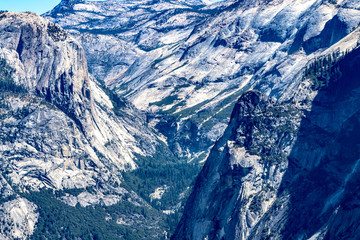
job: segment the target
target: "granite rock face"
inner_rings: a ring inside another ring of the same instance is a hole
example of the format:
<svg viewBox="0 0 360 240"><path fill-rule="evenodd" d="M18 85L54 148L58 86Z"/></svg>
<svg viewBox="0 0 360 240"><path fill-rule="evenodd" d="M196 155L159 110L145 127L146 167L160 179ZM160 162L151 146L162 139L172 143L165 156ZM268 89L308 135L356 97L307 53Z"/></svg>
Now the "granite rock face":
<svg viewBox="0 0 360 240"><path fill-rule="evenodd" d="M356 176L348 169L332 174L330 169L339 169L339 164L325 166L330 154L327 149L336 150L342 140L334 140L348 117L352 117L357 110L353 94L331 103L332 95L322 99L323 94L330 89L315 89L312 79L304 77L305 67L317 58L354 49L359 43L360 4L356 0L333 1L315 0L311 1L291 0L276 1L229 1L213 4L191 4L184 2L143 1L127 2L89 2L71 5L70 10L59 11L55 9L44 16L67 29L81 42L89 59L89 70L96 78L103 79L106 85L131 102L138 108L147 111L149 122L165 135L170 148L177 157L192 161L206 162L197 180L173 239L317 239L346 236L356 238L356 231L352 228L351 236L344 233L357 218L357 214L342 227L336 228L343 220L335 216L342 198L347 195L341 190L349 181L345 176ZM326 190L317 189L319 184L316 175L328 178ZM342 184L331 184L337 177ZM310 195L310 200L302 202L304 196ZM347 109L338 114L337 108ZM337 163L344 157L338 156ZM329 200L332 193L335 200ZM344 210L340 214L350 214Z"/></svg>
<svg viewBox="0 0 360 240"><path fill-rule="evenodd" d="M359 63L360 49L356 48L343 56L335 65L342 74L337 78L331 77L329 83L314 91L314 88L299 88L297 91L313 97L304 101L296 93L291 101L274 101L257 92L248 92L241 97L235 106L230 123L223 136L215 145L203 169L198 177L193 191L187 203L183 217L172 239L358 239L360 234L357 224L360 212L356 183L359 179L358 129L359 123ZM307 85L309 80L305 74L302 86Z"/></svg>
<svg viewBox="0 0 360 240"><path fill-rule="evenodd" d="M287 158L296 139L301 112L289 105L277 103L272 99L258 92L251 91L244 94L235 105L231 120L223 136L214 146L203 169L198 177L192 194L189 198L181 221L172 239L223 239L247 239L248 235L274 203L277 198L277 190L280 186L282 178L288 166Z"/></svg>
<svg viewBox="0 0 360 240"><path fill-rule="evenodd" d="M88 73L85 55L80 45L71 36L58 26L32 13L2 13L0 26L3 30L0 55L11 70L11 77L15 83L22 86L30 93L42 97L48 102L55 105L58 109L36 109L37 101L33 104L26 102L32 99L4 99L10 112L28 111L22 115L18 116L20 120L9 119L9 124L17 125L21 122L25 128L14 138L26 139L32 136L48 142L46 148L33 139L31 145L42 153L47 153L57 157L75 159L80 162L76 164L80 169L84 169L89 164L78 155L78 151L83 151L89 158L92 165L101 167L114 165L120 170L136 168L134 153L143 155L154 154L159 138L154 131L148 128L141 113L137 111L129 105L122 110L123 117L118 117L113 110L114 106L110 99L97 83L91 79ZM135 137L141 138L144 142L141 150ZM100 155L107 164L102 163L99 159ZM6 147L12 150L17 149L7 145ZM47 134L52 134L53 138L46 137ZM63 143L52 143L57 140ZM6 117L11 118L10 114ZM41 137L44 132L45 136Z"/></svg>
<svg viewBox="0 0 360 240"><path fill-rule="evenodd" d="M314 0L310 1L294 0L270 1L225 1L220 3L179 1L147 1L114 1L88 2L72 5L62 11L56 8L43 16L60 25L71 32L84 48L89 61L90 72L98 79L103 80L106 85L131 102L138 108L150 112L149 119L155 127L167 137L169 145L176 156L196 162L205 160L210 148L223 133L236 100L247 90L252 88L277 98L289 98L300 83L299 74L310 59L317 56L351 32L359 25L360 14L358 2L354 0L334 1Z"/></svg>
<svg viewBox="0 0 360 240"><path fill-rule="evenodd" d="M38 218L38 213L36 213L37 208L36 205L23 198L18 198L11 201L6 202L0 205L0 217L1 221L0 234L1 239L26 239L31 236L35 228Z"/></svg>
<svg viewBox="0 0 360 240"><path fill-rule="evenodd" d="M78 204L84 207L92 205L109 206L126 202L135 207L153 209L135 193L120 186L123 181L122 172L137 169L136 157L149 157L159 151L166 156L169 151L158 133L147 125L144 114L125 101L111 99L94 78L88 72L85 54L78 42L69 34L59 26L33 13L19 13L5 12L0 14L0 29L2 33L0 37L1 82L0 97L0 153L2 212L1 219L5 221L0 233L12 239L25 239L33 233L38 216L36 212L37 206L25 199L31 199L31 194L48 189L61 194L57 199L72 206Z"/></svg>
<svg viewBox="0 0 360 240"><path fill-rule="evenodd" d="M85 55L79 44L62 29L60 27L41 18L37 15L32 13L21 14L9 13L3 13L1 23L0 21L2 31L0 44L2 58L7 60L8 65L14 69L13 78L15 82L23 86L30 91L44 97L50 102L55 104L79 122L80 128L85 128L90 124L90 117L92 109L90 83ZM86 129L82 130L87 133Z"/></svg>

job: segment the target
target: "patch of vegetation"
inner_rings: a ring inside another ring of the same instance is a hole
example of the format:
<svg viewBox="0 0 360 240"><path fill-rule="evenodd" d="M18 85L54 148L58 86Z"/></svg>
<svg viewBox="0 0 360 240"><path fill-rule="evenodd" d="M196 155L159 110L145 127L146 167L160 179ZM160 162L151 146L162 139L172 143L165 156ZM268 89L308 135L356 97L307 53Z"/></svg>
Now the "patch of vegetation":
<svg viewBox="0 0 360 240"><path fill-rule="evenodd" d="M126 214L126 216L143 216L152 221L158 221L159 217L157 212L148 208L134 206L130 202L124 201L108 207L99 205L86 207L82 207L78 205L74 207L67 205L56 198L52 190L43 189L39 192L34 192L23 195L30 201L34 203L38 206L39 218L35 232L30 239L107 239L124 239L129 240L146 239L150 236L156 235L156 229L152 229L140 223L136 223L130 226L122 225L116 223L118 217L122 214ZM163 227L163 223L159 222L158 224ZM162 239L160 237L154 239Z"/></svg>
<svg viewBox="0 0 360 240"><path fill-rule="evenodd" d="M184 205L186 198L181 199L180 194L187 192L187 188L192 185L195 177L199 173L201 166L197 164L193 164L185 162L176 161L174 155L170 160L171 155L166 157L161 150L157 150L158 154L150 158L142 157L144 156L138 156L139 168L133 171L125 172L123 174L124 180L122 184L126 188L134 191L138 194L155 208L161 210L173 209L178 204ZM174 231L182 215L182 207L173 213L167 216L166 219L170 234ZM149 195L155 191L155 189L165 185L170 186L163 195L161 199L151 200Z"/></svg>
<svg viewBox="0 0 360 240"><path fill-rule="evenodd" d="M260 239L263 240L269 240L273 239L274 235L274 234L270 232L270 228L267 226L265 227L264 228L261 233Z"/></svg>
<svg viewBox="0 0 360 240"><path fill-rule="evenodd" d="M250 204L249 209L252 212L257 213L261 211L261 204L263 201L263 197L259 194L255 196L252 200Z"/></svg>
<svg viewBox="0 0 360 240"><path fill-rule="evenodd" d="M197 82L195 89L194 90L196 91L202 88L202 86L203 88L205 84L203 82L199 82L198 84Z"/></svg>
<svg viewBox="0 0 360 240"><path fill-rule="evenodd" d="M243 89L241 90L236 92L230 95L229 96L218 103L211 112L212 114L213 112L213 116L211 120L204 123L202 127L205 129L207 129L211 130L214 125L220 121L224 119L230 118L232 112L235 104L237 100L245 90ZM208 117L207 115L205 119Z"/></svg>
<svg viewBox="0 0 360 240"><path fill-rule="evenodd" d="M11 201L16 199L16 196L17 195L13 194L7 197L1 197L0 200L0 204L4 204L3 203Z"/></svg>
<svg viewBox="0 0 360 240"><path fill-rule="evenodd" d="M109 98L112 103L114 113L119 116L124 116L124 114L125 114L123 110L127 105L127 104L126 100L121 97L120 97L112 90L106 87L104 83L102 82L100 86L101 88L106 94Z"/></svg>
<svg viewBox="0 0 360 240"><path fill-rule="evenodd" d="M187 83L181 85L179 85L175 87L175 89L176 91L182 88L186 88L191 87L191 85ZM182 80L187 81L187 80L183 78L179 78Z"/></svg>
<svg viewBox="0 0 360 240"><path fill-rule="evenodd" d="M172 104L174 101L179 100L178 95L176 94L172 95L170 95L157 102L151 103L150 102L149 106L153 106L154 105L160 107Z"/></svg>
<svg viewBox="0 0 360 240"><path fill-rule="evenodd" d="M156 59L153 63L152 62L151 68L156 68L156 65L165 60L169 58L175 54L176 53L173 53L169 55L161 58Z"/></svg>
<svg viewBox="0 0 360 240"><path fill-rule="evenodd" d="M5 18L6 18L6 14L5 13L9 11L5 10L0 10L0 21Z"/></svg>
<svg viewBox="0 0 360 240"><path fill-rule="evenodd" d="M333 54L318 58L308 66L306 67L304 77L310 79L313 83L313 87L312 85L313 90L319 90L325 88L329 86L330 81L334 82L338 81L341 77L342 73L340 69L339 61L344 58L345 54L333 53Z"/></svg>
<svg viewBox="0 0 360 240"><path fill-rule="evenodd" d="M85 191L92 193L93 191L94 190L90 187L85 187L87 188L80 188L66 189L59 191L56 192L56 196L58 197L63 196L67 193L74 196L78 196L80 194Z"/></svg>
<svg viewBox="0 0 360 240"><path fill-rule="evenodd" d="M175 113L174 116L179 118L189 116L193 114L199 109L203 106L210 102L212 102L210 101L214 99L210 99L199 103L194 106L187 108L184 109L179 112Z"/></svg>
<svg viewBox="0 0 360 240"><path fill-rule="evenodd" d="M164 111L160 111L160 113L173 114L177 109L181 107L186 106L186 101L183 100L174 105L168 110Z"/></svg>
<svg viewBox="0 0 360 240"><path fill-rule="evenodd" d="M8 66L5 59L0 59L0 92L7 91L9 91L15 93L25 93L26 91L27 90L23 87L18 85L13 81L12 76L11 76L14 71L15 70Z"/></svg>
<svg viewBox="0 0 360 240"><path fill-rule="evenodd" d="M67 35L66 31L61 28L57 25L53 23L49 23L47 28L47 32L48 34L55 42L62 41L66 40L68 36Z"/></svg>
<svg viewBox="0 0 360 240"><path fill-rule="evenodd" d="M31 109L30 106L27 106L25 107L17 109L14 113L13 111L13 116L14 118L19 120L23 119L29 115L34 112L34 109ZM20 127L20 126L21 125L17 126Z"/></svg>
<svg viewBox="0 0 360 240"><path fill-rule="evenodd" d="M105 91L105 92L109 97L112 102L113 106L113 110L115 113L116 114L120 116L122 115L122 111L121 111L125 106L126 108L126 101L122 98L117 95L117 94L110 90L106 88Z"/></svg>
<svg viewBox="0 0 360 240"><path fill-rule="evenodd" d="M103 35L111 35L123 33L129 30L128 28L124 27L123 28L103 29L79 29L78 28L79 32L84 33L96 34Z"/></svg>
<svg viewBox="0 0 360 240"><path fill-rule="evenodd" d="M161 45L158 43L155 45L145 45L139 44L138 47L140 50L146 51L144 52L149 52L156 49L163 47L163 45Z"/></svg>
<svg viewBox="0 0 360 240"><path fill-rule="evenodd" d="M180 100L177 94L174 93L178 92L181 89L191 87L191 85L187 83L183 83L185 84L177 85L176 85L170 95L161 100L157 102L152 103L148 104L151 106L153 105L161 107L164 106L175 103L173 102L179 100ZM186 100L181 100L170 108L170 109L163 111L164 110L159 111L159 113L163 113L170 114L174 113L178 108L186 105ZM186 82L188 80L184 78L181 78L179 79ZM167 85L163 87L165 87L169 88L173 86L171 85Z"/></svg>
<svg viewBox="0 0 360 240"><path fill-rule="evenodd" d="M198 173L200 169L200 166L196 164L184 163L167 163L163 164L159 163L149 163L147 166L141 167L131 172L124 172L124 178L127 185L145 199L150 202L150 198L149 195L154 192L156 188L165 185L171 186L168 190L166 190L161 200L159 201L155 201L154 207L161 209L168 207L174 206L179 203L179 196L181 192L185 191L187 187L191 185L193 179Z"/></svg>

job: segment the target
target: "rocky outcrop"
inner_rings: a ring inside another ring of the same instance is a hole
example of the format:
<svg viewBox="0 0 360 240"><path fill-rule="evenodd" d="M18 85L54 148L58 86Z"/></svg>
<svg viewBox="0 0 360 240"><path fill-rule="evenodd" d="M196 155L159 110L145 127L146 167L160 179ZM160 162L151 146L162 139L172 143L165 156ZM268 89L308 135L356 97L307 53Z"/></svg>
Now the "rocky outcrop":
<svg viewBox="0 0 360 240"><path fill-rule="evenodd" d="M77 4L85 3L85 0L63 0L54 8L54 12L56 11L71 10L74 5Z"/></svg>
<svg viewBox="0 0 360 240"><path fill-rule="evenodd" d="M92 109L90 83L85 56L78 43L63 30L60 27L41 18L37 15L32 13L19 14L15 13L2 13L0 24L2 30L0 49L1 47L1 58L6 59L8 65L14 69L13 80L30 91L46 98L49 102L53 103L65 112L69 116L75 120L84 133L91 133L87 128L90 124L91 114Z"/></svg>
<svg viewBox="0 0 360 240"><path fill-rule="evenodd" d="M7 205L11 203L16 208L21 207L21 202L12 200L20 197L31 200L30 206L42 208L39 212L39 226L45 228L49 225L41 225L50 215L45 212L50 202L55 206L66 203L72 206L121 206L125 204L155 212L146 202L135 193L120 186L123 181L122 171L135 170L138 166L137 158L145 159L160 151L165 159L170 152L160 135L147 125L145 116L130 104L118 97L113 99L88 72L86 59L83 49L74 38L59 26L33 13L19 13L5 12L0 14L0 61L0 167L1 171L0 188L3 203L6 208L1 218L7 221L0 233L12 239L19 238L24 239L36 232L35 218L31 218L32 224L26 224L27 213L20 215L14 220ZM140 217L138 223L149 220L145 217ZM52 193L48 194L45 189L52 189ZM161 222L161 216L157 215L156 219ZM101 219L105 226L107 220ZM151 233L155 238L158 233ZM149 227L148 231L155 232Z"/></svg>
<svg viewBox="0 0 360 240"><path fill-rule="evenodd" d="M258 93L248 92L241 97L235 106L230 123L224 135L215 145L197 180L173 239L340 239L356 239L360 236L359 230L355 226L360 214L358 194L354 193L359 189L354 185L359 179L359 160L360 154L357 149L358 142L359 110L358 82L360 49L357 48L334 62L333 68L337 68L342 73L340 77L335 78L333 70L328 70L331 77L328 83L316 91L315 97L299 101L298 95L294 94L291 101L275 103ZM314 96L314 87L309 87L305 96ZM303 84L309 83L306 75ZM305 88L301 87L298 91L304 93Z"/></svg>
<svg viewBox="0 0 360 240"><path fill-rule="evenodd" d="M31 236L34 231L38 218L38 213L36 213L37 207L26 199L22 198L18 198L11 201L6 202L0 205L0 217L1 221L0 232L0 237L3 239L27 239Z"/></svg>
<svg viewBox="0 0 360 240"><path fill-rule="evenodd" d="M198 177L192 193L188 200L183 217L172 239L246 239L253 228L276 200L276 191L280 186L282 177L287 168L287 157L290 153L291 148L295 141L301 113L288 104L280 104L260 93L251 91L243 95L235 105L231 120L223 136L214 146L203 169Z"/></svg>
<svg viewBox="0 0 360 240"><path fill-rule="evenodd" d="M26 187L32 190L38 190L44 186L57 189L70 188L83 188L90 185L94 185L97 179L102 177L95 171L101 171L103 177L109 174L104 165L99 159L90 144L72 119L62 112L58 110L45 105L38 99L34 97L24 98L7 95L7 99L1 101L2 105L7 107L0 107L2 119L1 126L1 156L4 160L1 164L13 184L18 185L22 189Z"/></svg>
<svg viewBox="0 0 360 240"><path fill-rule="evenodd" d="M58 26L32 13L2 13L1 17L0 26L3 30L0 52L0 56L11 70L11 78L17 84L23 86L31 93L40 96L60 109L63 113L53 110L35 110L29 105L27 110L30 114L23 120L24 126L29 127L34 131L48 124L49 128L44 129L39 135L43 132L58 134L65 130L60 144L48 143L49 149L37 149L44 154L48 152L55 157L77 158L79 169L83 169L88 164L73 152L84 143L89 147L80 147L81 151L85 150L87 156L91 156L91 162L97 166L114 166L118 169L133 169L137 166L134 161L135 154L148 155L154 154L156 146L160 141L154 132L146 126L146 121L140 112L136 112L130 105L125 107L126 103L115 103L125 105L116 111L123 116L119 117L113 112L114 104L96 82L91 81L87 68L85 55L80 46L71 36ZM11 105L11 111L18 111L27 104L15 98L16 105ZM78 144L75 139L74 134L83 138ZM142 149L140 149L138 139L142 139ZM44 141L54 141L54 138L48 139L44 136ZM27 139L24 130L22 139ZM105 164L99 161L100 154ZM38 144L36 140L31 145ZM51 118L54 122L48 122Z"/></svg>
<svg viewBox="0 0 360 240"><path fill-rule="evenodd" d="M315 58L355 47L359 38L359 3L355 0L331 1L314 0L310 1L287 0L281 1L234 1L205 5L195 1L108 1L90 2L65 0L45 16L59 26L31 13L0 13L0 65L7 64L0 71L0 77L6 76L8 87L1 93L0 164L3 174L0 189L7 203L12 201L9 197L50 187L57 195L47 194L47 200L72 206L116 205L123 202L150 209L144 201L118 185L123 181L121 171L137 169L141 163L143 168L128 183L141 190L142 177L156 174L174 178L163 163L179 163L179 159L203 164L211 147L217 141L198 179L174 239L200 239L204 238L247 239L272 238L276 239L337 237L356 238L354 223L358 220L356 211L357 203L356 185L357 173L356 149L357 105L356 85L343 79L357 79L345 66L358 67L356 60L343 63L342 85L335 84L332 88L323 78L315 89L312 80L303 78L304 67ZM131 213L133 220L129 221L115 212L116 225L133 226L147 214ZM165 195L175 187L156 178L151 184L158 184L152 189L146 188L148 195L166 184ZM164 211L171 212L181 206L178 192L170 197L175 207ZM113 95L101 88L102 82L118 94ZM307 194L312 198L305 202L300 196ZM41 203L44 192L40 191L37 201ZM24 237L32 234L29 228L24 230ZM152 233L151 237L159 237L161 233ZM158 174L157 167L167 174ZM89 61L89 76L85 54ZM336 114L334 109L345 109ZM150 221L142 221L143 227ZM357 59L356 53L351 59ZM254 90L243 95L249 89Z"/></svg>

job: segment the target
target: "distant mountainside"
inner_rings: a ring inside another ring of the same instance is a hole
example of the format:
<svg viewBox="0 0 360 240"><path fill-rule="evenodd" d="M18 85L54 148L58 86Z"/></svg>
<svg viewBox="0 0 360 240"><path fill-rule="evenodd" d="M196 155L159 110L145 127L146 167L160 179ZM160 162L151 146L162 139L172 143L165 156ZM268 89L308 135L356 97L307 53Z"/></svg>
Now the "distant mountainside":
<svg viewBox="0 0 360 240"><path fill-rule="evenodd" d="M90 72L112 90L132 103L138 108L149 112L147 120L166 136L170 148L180 158L192 161L202 161L206 159L210 148L222 134L227 124L236 99L248 89L255 89L277 98L288 98L300 82L295 80L309 60L320 54L322 50L332 45L355 29L360 21L357 1L301 1L297 0L265 1L229 1L207 5L195 4L184 1L111 1L71 3L65 1L44 16L72 33L81 43L85 50L89 63Z"/></svg>

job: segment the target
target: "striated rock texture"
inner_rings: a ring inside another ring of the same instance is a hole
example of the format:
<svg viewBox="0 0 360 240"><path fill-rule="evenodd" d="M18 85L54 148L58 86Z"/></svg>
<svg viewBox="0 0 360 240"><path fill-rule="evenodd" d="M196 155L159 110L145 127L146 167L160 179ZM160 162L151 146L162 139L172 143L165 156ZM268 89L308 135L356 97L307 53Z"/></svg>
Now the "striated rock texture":
<svg viewBox="0 0 360 240"><path fill-rule="evenodd" d="M177 157L195 162L205 160L211 147L223 133L236 100L248 89L252 88L277 98L291 98L293 89L297 89L300 82L297 77L309 60L337 42L358 27L360 22L359 2L355 0L331 1L326 0L226 1L219 3L208 4L183 1L107 1L79 3L62 10L56 8L43 16L57 23L72 33L81 43L89 60L89 70L96 78L104 81L106 85L131 102L138 108L150 112L149 121L166 136L170 147ZM65 5L65 0L59 5Z"/></svg>
<svg viewBox="0 0 360 240"><path fill-rule="evenodd" d="M26 239L31 236L34 231L38 218L37 208L36 205L23 198L18 198L11 201L6 202L0 205L0 219L1 223L0 230L0 237L3 239Z"/></svg>
<svg viewBox="0 0 360 240"><path fill-rule="evenodd" d="M178 239L224 238L229 239L263 238L286 239L322 236L331 232L326 230L321 211L314 210L319 216L310 221L316 230L306 227L304 222L291 221L289 216L307 216L292 214L293 196L301 196L301 191L295 194L287 194L291 187L286 187L287 182L293 183L297 172L306 172L319 164L326 155L322 146L327 146L330 138L321 129L327 130L328 126L320 125L338 117L334 114L330 117L320 114L315 125L320 128L308 127L319 136L303 131L309 112L315 113L317 97L328 79L304 79L304 67L316 58L354 48L359 40L360 6L357 0L330 1L320 0L229 1L213 4L204 4L173 1L145 1L109 1L68 4L64 0L59 6L66 5L66 8L56 8L43 16L69 30L81 43L89 60L89 69L94 76L139 108L148 112L148 122L165 135L169 147L178 158L191 162L208 162L200 175L184 216L174 237ZM216 145L208 157L209 150L224 132L237 99L249 89L256 90L258 101L252 101L257 97L243 97L237 108L244 109L249 105L249 116L242 116L245 110L233 118L227 132L240 131L226 134ZM300 140L303 132L314 140ZM332 208L327 207L327 213L333 212ZM325 200L327 193L318 198ZM339 225L340 220L334 221L333 225ZM330 110L336 106L326 105ZM293 186L304 186L297 182ZM294 157L298 151L301 157ZM248 128L241 129L242 124Z"/></svg>
<svg viewBox="0 0 360 240"><path fill-rule="evenodd" d="M103 169L105 166L120 169L134 169L136 166L134 153L145 155L154 154L156 146L160 141L154 132L145 125L145 121L141 114L129 106L117 111L123 117L119 117L113 112L114 105L96 82L91 81L88 73L85 55L78 43L67 33L58 26L32 13L2 13L0 24L2 30L0 49L0 56L5 62L14 83L22 86L28 91L44 98L58 108L41 107L37 101L30 103L31 99L12 97L3 100L4 111L19 115L15 117L10 114L4 114L3 124L7 121L7 128L2 128L5 136L14 138L10 144L5 141L3 147L3 155L13 157L25 148L30 148L39 155L33 160L29 159L29 164L36 159L55 159L50 161L54 163L60 161L64 169L73 166L80 170L91 168ZM63 180L54 176L51 181L53 186L57 188L76 186L73 184L62 183ZM38 171L50 173L50 165L44 166ZM70 180L86 186L88 181ZM140 150L138 138L144 141ZM13 135L16 128L21 127L17 134ZM29 166L21 161L22 167ZM102 170L100 174L105 174L106 170ZM39 157L44 154L49 156Z"/></svg>
<svg viewBox="0 0 360 240"><path fill-rule="evenodd" d="M160 223L163 217L134 192L121 186L123 182L122 171L135 170L140 162L137 158L147 158L160 151L164 159L172 155L156 131L147 125L144 114L122 99L112 97L103 90L100 85L88 72L85 54L78 42L60 27L33 13L18 13L6 12L0 14L0 121L0 168L1 172L0 187L3 226L0 233L12 239L25 239L32 234L36 236L43 235L50 239L56 235L68 238L80 237L78 232L84 222L65 222L70 228L54 226L75 213L81 215L85 220L91 210L85 208L85 206L99 207L97 230L83 228L83 238L99 232L108 237L113 233L98 227L108 228L112 223L118 237L124 235L129 230L106 220L108 213L115 222L119 211L110 211L105 207L124 208L124 205L130 205L129 220L135 219L133 228L141 228L144 233L135 236L142 238L146 235L158 238L165 229ZM74 210L77 204L84 207L83 210ZM148 212L147 216L137 215L140 211ZM73 226L79 235L71 235ZM54 222L54 212L60 220ZM67 211L60 210L69 207ZM80 216L73 216L76 220Z"/></svg>
<svg viewBox="0 0 360 240"><path fill-rule="evenodd" d="M1 58L7 60L8 65L14 69L13 80L30 91L44 97L50 102L55 104L76 121L85 133L90 131L86 129L90 124L90 117L92 109L90 83L85 55L78 43L63 30L60 27L41 18L37 15L32 13L23 14L7 13L2 13L0 22L2 31L0 49L1 47Z"/></svg>
<svg viewBox="0 0 360 240"><path fill-rule="evenodd" d="M297 91L313 97L305 101L296 93L291 101L273 102L258 92L248 92L241 97L235 106L230 123L223 136L215 145L205 165L197 179L194 189L187 203L184 214L172 239L333 239L358 239L360 235L358 224L360 214L358 188L355 183L359 181L359 164L360 154L358 150L359 122L359 81L360 47L342 57L328 70L330 79L328 83L319 87L315 93L313 87L300 89ZM338 69L342 75L336 75L333 69ZM309 83L306 74L303 84Z"/></svg>
<svg viewBox="0 0 360 240"><path fill-rule="evenodd" d="M276 190L280 186L282 177L287 168L287 157L296 138L301 113L288 104L280 104L260 93L251 91L243 95L236 104L228 127L223 136L214 146L207 161L197 179L192 193L188 200L183 217L172 239L220 239L246 239L252 229L273 204L276 199Z"/></svg>

